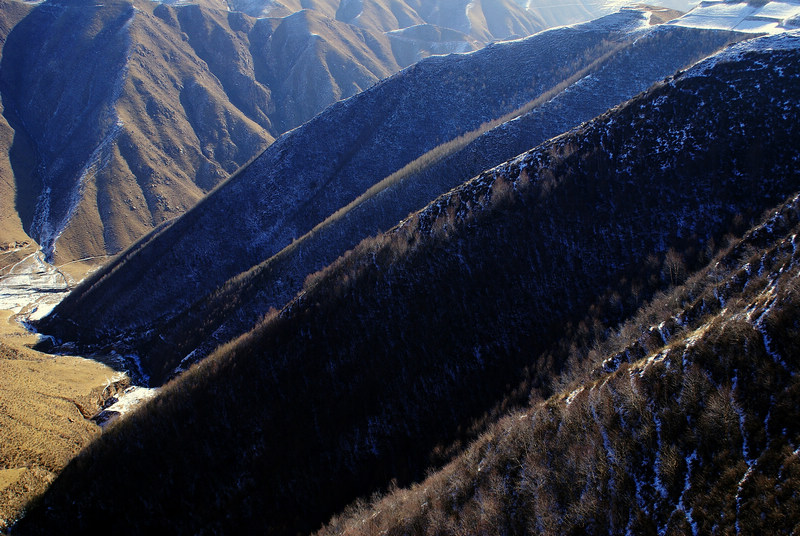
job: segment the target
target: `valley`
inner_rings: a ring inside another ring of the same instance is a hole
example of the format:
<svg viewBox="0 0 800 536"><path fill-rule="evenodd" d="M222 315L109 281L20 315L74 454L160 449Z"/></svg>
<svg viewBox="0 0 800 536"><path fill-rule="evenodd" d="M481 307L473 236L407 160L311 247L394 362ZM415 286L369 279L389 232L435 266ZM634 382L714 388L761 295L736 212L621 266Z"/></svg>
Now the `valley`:
<svg viewBox="0 0 800 536"><path fill-rule="evenodd" d="M158 390L145 387L147 379L133 357L116 354L79 356L67 346L54 353L52 337L37 334L30 324L43 317L73 289L77 280L86 274L81 261L56 267L45 261L42 252L27 244L7 253L22 258L13 264L7 265L0 271L0 421L0 532L21 515L27 502L43 492L68 462L83 448L100 435L101 429L153 397Z"/></svg>
<svg viewBox="0 0 800 536"><path fill-rule="evenodd" d="M129 377L96 360L74 356L45 354L31 349L38 341L37 337L24 330L9 311L0 311L0 426L2 438L0 442L0 531L5 530L22 512L26 502L44 491L66 464L84 447L100 435L100 428L90 420L110 398L119 395L131 385Z"/></svg>
<svg viewBox="0 0 800 536"><path fill-rule="evenodd" d="M475 12L485 25L465 25L463 32L407 5L405 20L360 17L356 23L349 24L327 8L278 10L278 15L256 18L218 2L168 3L117 0L99 5L81 1L32 3L3 0L3 48L0 93L3 108L2 135L7 160L2 177L10 195L4 195L3 218L14 224L0 238L0 243L27 240L40 245L47 261L56 264L119 253L151 230L185 212L232 173L255 157L281 134L300 125L332 103L363 90L424 56L448 51L454 41L459 52L473 51L492 40L522 37L544 28L531 13L506 0L489 3ZM498 23L485 26L486 18ZM416 29L396 34L413 25Z"/></svg>
<svg viewBox="0 0 800 536"><path fill-rule="evenodd" d="M121 533L228 534L790 534L800 524L800 432L797 409L800 194L800 7L793 1L672 1L656 6L580 1L562 7L535 0L375 0L255 1L46 0L36 4L0 0L0 532L12 535Z"/></svg>

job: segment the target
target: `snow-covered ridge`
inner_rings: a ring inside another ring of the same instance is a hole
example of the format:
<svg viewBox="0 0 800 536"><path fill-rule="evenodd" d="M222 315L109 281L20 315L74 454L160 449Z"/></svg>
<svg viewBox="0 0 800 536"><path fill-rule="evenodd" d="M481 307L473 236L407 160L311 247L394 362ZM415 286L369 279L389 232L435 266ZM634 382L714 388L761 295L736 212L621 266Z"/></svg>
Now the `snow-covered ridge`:
<svg viewBox="0 0 800 536"><path fill-rule="evenodd" d="M698 28L732 30L743 32L777 34L800 26L800 3L795 0L769 2L762 6L752 5L746 2L738 2L734 3L721 0L705 0L685 15L667 24Z"/></svg>
<svg viewBox="0 0 800 536"><path fill-rule="evenodd" d="M705 76L715 66L719 63L735 62L741 60L744 55L751 52L759 52L775 50L791 50L800 48L800 29L751 39L733 45L697 64L686 72L684 76Z"/></svg>

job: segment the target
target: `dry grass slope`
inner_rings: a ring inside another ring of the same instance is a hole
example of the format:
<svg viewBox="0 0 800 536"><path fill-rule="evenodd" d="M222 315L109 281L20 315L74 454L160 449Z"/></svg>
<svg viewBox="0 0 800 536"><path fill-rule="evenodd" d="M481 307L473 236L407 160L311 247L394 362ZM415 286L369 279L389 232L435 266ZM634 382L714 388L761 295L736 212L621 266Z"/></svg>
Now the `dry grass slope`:
<svg viewBox="0 0 800 536"><path fill-rule="evenodd" d="M52 356L31 350L28 346L36 343L36 337L29 334L6 311L0 311L0 531L21 513L26 503L36 495L41 494L74 456L100 434L99 427L87 419L96 413L103 400L128 385L127 379L108 367L94 361L74 356Z"/></svg>
<svg viewBox="0 0 800 536"><path fill-rule="evenodd" d="M10 252L26 242L33 242L28 236L23 228L17 205L17 181L11 163L10 155L15 133L3 115L5 106L0 95L0 269L18 261L21 257ZM31 6L14 0L2 0L0 4L0 60L2 56L2 50L8 35L14 26L29 13ZM18 174L24 176L24 171L18 169ZM22 151L18 141L17 151Z"/></svg>

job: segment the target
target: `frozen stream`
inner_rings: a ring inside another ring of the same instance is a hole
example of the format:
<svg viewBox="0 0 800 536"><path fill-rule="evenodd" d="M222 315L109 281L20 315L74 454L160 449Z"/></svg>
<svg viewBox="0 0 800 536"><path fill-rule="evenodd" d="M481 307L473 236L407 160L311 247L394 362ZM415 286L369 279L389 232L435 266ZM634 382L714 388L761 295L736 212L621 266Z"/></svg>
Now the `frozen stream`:
<svg viewBox="0 0 800 536"><path fill-rule="evenodd" d="M67 294L74 285L75 281L56 267L44 261L44 257L41 251L36 251L19 261L15 264L0 270L0 310L9 310L20 316L20 320L33 320L40 319L52 310Z"/></svg>
<svg viewBox="0 0 800 536"><path fill-rule="evenodd" d="M41 319L49 313L69 292L77 282L58 268L46 262L41 251L36 251L16 263L0 270L0 310L12 311L20 323L27 328L31 329L28 321ZM108 400L103 410L92 419L102 427L118 419L155 395L158 389L133 385ZM112 351L110 355L92 356L87 357L104 363L118 370L126 370L118 374L129 376L134 383L147 383L147 377L142 370L137 355L122 355Z"/></svg>

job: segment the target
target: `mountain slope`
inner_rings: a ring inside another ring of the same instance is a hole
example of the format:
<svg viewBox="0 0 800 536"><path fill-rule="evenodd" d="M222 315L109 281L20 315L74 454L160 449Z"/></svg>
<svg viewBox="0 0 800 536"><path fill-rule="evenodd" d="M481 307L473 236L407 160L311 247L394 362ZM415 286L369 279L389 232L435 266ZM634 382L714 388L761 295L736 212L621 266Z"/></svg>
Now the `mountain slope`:
<svg viewBox="0 0 800 536"><path fill-rule="evenodd" d="M464 0L401 0L390 2L375 0L353 0L318 2L232 0L228 3L235 9L253 16L283 16L310 8L318 11L327 17L358 26L385 32L426 24L445 29L455 30L483 43L528 35L549 27L534 11L527 10L510 0L482 0L475 2Z"/></svg>
<svg viewBox="0 0 800 536"><path fill-rule="evenodd" d="M373 30L364 29L326 18L314 11L303 10L280 20L267 39L253 39L257 54L256 77L271 88L275 104L273 116L279 132L284 132L304 123L332 103L355 94L370 87L380 80L399 70L400 66L394 57L388 37Z"/></svg>
<svg viewBox="0 0 800 536"><path fill-rule="evenodd" d="M559 3L548 0L516 0L520 5L524 5L527 10L535 14L549 27L571 24L594 19L637 4L625 1L613 0L598 1L590 0L574 0L567 3ZM654 7L654 19L658 19L664 14L670 19L678 14L674 11L685 12L693 8L698 3L692 0L661 0L657 2L648 2L637 6L649 5Z"/></svg>
<svg viewBox="0 0 800 536"><path fill-rule="evenodd" d="M563 534L576 532L685 534L690 533L791 533L800 518L800 504L796 491L800 482L800 428L798 424L798 333L800 259L795 242L800 228L800 197L794 196L726 253L654 306L653 324L627 323L595 354L594 368L560 394L504 417L446 468L409 489L398 490L366 507L356 504L319 534L364 534L389 533L486 534L509 533Z"/></svg>
<svg viewBox="0 0 800 536"><path fill-rule="evenodd" d="M420 209L431 199L457 185L467 176L472 176L591 118L642 91L654 82L710 54L735 37L725 32L708 33L659 27L637 37L633 42L610 50L609 55L576 76L566 88L537 100L537 106L520 117L507 121L448 153L441 146L408 165L413 171L404 170L384 180L384 187L360 198L266 261L227 282L165 325L154 325L148 339L142 338L136 342L138 351L158 357L153 369L156 376L167 375L179 364L184 368L212 351L218 346L249 330L271 307L280 308L298 291L307 275L329 264L364 238L392 226L410 212Z"/></svg>
<svg viewBox="0 0 800 536"><path fill-rule="evenodd" d="M3 199L17 199L0 207L5 229L0 229L1 243L25 242L19 227L41 245L48 260L58 263L113 255L165 221L185 212L223 179L254 157L279 135L307 121L330 104L367 88L424 55L449 51L451 39L459 41L458 51L476 50L495 34L479 31L480 39L439 27L408 44L386 34L382 26L364 22L352 24L336 19L337 9L324 3L277 18L255 19L220 2L158 4L141 0L115 0L99 4L84 0L50 1L32 6L14 1L4 2L2 37L7 38L0 77L3 116L0 142L9 148L4 180L17 184ZM540 27L527 23L525 12L515 5L502 3L491 10L500 23L491 23L525 36Z"/></svg>
<svg viewBox="0 0 800 536"><path fill-rule="evenodd" d="M111 430L73 462L17 528L20 535L58 531L92 532L113 522L135 533L167 525L177 533L253 531L283 533L309 530L348 501L387 486L393 477L401 484L421 477L437 445L446 445L500 398L571 320L582 318L602 289L622 290L621 279L675 249L700 251L742 220L747 221L800 188L797 164L800 35L743 44L731 53L719 55L588 123L462 185L388 232L366 242L309 281L306 289L277 315L170 384L147 408ZM632 314L631 305L618 298L617 307Z"/></svg>
<svg viewBox="0 0 800 536"><path fill-rule="evenodd" d="M197 208L157 233L152 234L91 277L56 311L57 319L42 327L61 336L75 336L75 325L83 339L133 329L149 330L153 322L174 316L230 278L274 255L374 184L435 147L504 114L511 112L552 88L614 47L636 38L632 31L647 22L641 12L627 11L587 25L544 32L523 40L496 45L468 55L430 58L344 102L338 103L310 122L280 138L256 160L206 198Z"/></svg>
<svg viewBox="0 0 800 536"><path fill-rule="evenodd" d="M20 254L14 251L23 249L23 244L32 242L24 229L18 207L17 183L14 179L14 171L12 167L10 154L12 147L16 143L16 150L21 152L23 144L21 140L15 140L15 133L4 116L4 106L2 96L0 94L0 251L2 255L0 262L0 268L4 268L13 264L21 259ZM2 58L2 50L8 36L14 26L27 15L31 7L16 1L2 1L0 5L0 62Z"/></svg>
<svg viewBox="0 0 800 536"><path fill-rule="evenodd" d="M31 140L36 167L28 181L39 188L28 187L23 205L33 207L30 219L23 222L51 259L58 249L62 261L116 251L150 228L192 205L208 189L272 140L272 136L229 103L218 81L196 59L190 47L153 13L152 5L110 2L99 8L90 3L72 2L68 4L45 3L36 7L12 29L4 48L0 86L9 122ZM195 87L204 88L194 98L200 106L205 98L207 120L217 132L214 140L208 140L209 132L193 128L190 110L186 110L181 99Z"/></svg>

